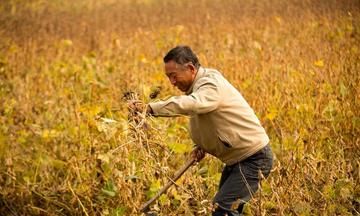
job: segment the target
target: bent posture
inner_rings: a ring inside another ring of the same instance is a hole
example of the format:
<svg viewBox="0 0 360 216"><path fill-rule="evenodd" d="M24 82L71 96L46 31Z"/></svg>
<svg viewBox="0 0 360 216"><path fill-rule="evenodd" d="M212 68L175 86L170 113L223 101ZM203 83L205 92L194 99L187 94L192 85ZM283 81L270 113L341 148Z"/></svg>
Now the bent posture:
<svg viewBox="0 0 360 216"><path fill-rule="evenodd" d="M148 113L154 116L170 117L180 115L190 115L190 135L197 147L192 154L197 161L201 160L206 152L216 157L226 164L223 170L219 185L219 189L213 201L214 205L213 216L234 215L241 214L245 203L249 201L258 188L261 178L268 176L272 167L272 152L269 143L269 138L252 109L237 89L230 84L218 70L201 67L197 57L188 46L177 46L169 51L164 58L166 74L172 84L186 95L175 96L163 101L149 103Z"/></svg>

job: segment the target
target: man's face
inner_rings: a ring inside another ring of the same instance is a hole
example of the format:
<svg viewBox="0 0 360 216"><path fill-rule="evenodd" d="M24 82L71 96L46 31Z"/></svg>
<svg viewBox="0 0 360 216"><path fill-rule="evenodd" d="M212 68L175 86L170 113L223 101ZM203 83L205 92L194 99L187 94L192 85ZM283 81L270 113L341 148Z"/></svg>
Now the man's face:
<svg viewBox="0 0 360 216"><path fill-rule="evenodd" d="M172 60L166 63L165 64L165 72L168 78L172 85L176 86L180 91L185 92L189 89L193 82L195 78L197 70L196 69L191 63L188 63L184 65L177 64L175 61Z"/></svg>

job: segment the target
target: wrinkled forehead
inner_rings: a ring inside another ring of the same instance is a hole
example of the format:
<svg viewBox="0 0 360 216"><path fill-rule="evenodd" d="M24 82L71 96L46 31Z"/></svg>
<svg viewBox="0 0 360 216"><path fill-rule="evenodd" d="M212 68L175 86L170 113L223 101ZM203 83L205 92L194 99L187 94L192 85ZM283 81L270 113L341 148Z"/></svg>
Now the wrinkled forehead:
<svg viewBox="0 0 360 216"><path fill-rule="evenodd" d="M165 71L167 74L170 73L176 72L180 70L182 67L183 66L177 63L173 60L170 61L166 63L165 64Z"/></svg>

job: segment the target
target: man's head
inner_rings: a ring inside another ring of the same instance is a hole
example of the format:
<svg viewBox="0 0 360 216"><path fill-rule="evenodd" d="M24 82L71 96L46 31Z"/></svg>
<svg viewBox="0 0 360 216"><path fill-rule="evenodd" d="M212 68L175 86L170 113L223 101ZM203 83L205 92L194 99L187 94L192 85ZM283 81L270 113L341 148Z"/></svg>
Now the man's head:
<svg viewBox="0 0 360 216"><path fill-rule="evenodd" d="M164 58L165 68L165 72L169 79L172 85L176 86L180 90L185 93L189 89L193 82L195 78L197 72L200 66L197 56L193 52L188 46L177 46L169 51Z"/></svg>

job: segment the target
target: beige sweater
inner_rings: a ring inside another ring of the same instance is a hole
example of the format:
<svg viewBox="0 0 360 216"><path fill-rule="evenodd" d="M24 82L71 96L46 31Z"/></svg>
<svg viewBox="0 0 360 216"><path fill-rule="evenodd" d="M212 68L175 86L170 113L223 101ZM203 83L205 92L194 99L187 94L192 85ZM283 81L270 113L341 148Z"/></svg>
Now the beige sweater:
<svg viewBox="0 0 360 216"><path fill-rule="evenodd" d="M243 160L255 153L268 144L269 139L254 112L242 96L222 75L219 71L200 67L193 83L186 95L178 96L174 96L164 101L149 103L155 116L164 116L168 117L172 116L185 115L190 116L190 127L191 137L195 144L199 146L208 153L218 158L228 165L230 165Z"/></svg>

